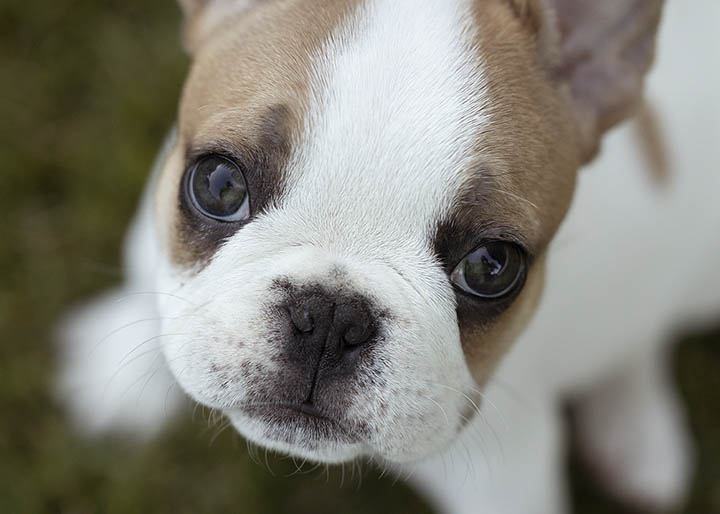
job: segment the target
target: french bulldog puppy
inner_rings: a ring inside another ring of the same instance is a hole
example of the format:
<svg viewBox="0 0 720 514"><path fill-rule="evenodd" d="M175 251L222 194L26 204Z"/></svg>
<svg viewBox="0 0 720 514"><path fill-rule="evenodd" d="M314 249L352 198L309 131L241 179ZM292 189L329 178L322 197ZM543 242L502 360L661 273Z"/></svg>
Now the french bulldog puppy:
<svg viewBox="0 0 720 514"><path fill-rule="evenodd" d="M633 112L652 63L663 1L656 0L180 0L185 13L184 44L194 60L180 103L177 125L161 153L128 242L126 285L70 317L63 327L64 354L58 387L79 427L89 433L113 431L155 435L180 404L181 390L199 403L223 412L240 434L259 445L307 460L336 463L367 457L414 481L441 512L545 514L566 512L560 404L570 394L583 399L577 413L584 449L611 489L623 499L659 511L682 501L692 462L681 410L665 375L665 343L676 324L720 313L720 258L718 178L707 173L707 165L678 169L665 186L652 183L630 127L616 133L597 169L577 172L596 155L603 134ZM668 128L691 151L705 135L680 126Z"/></svg>

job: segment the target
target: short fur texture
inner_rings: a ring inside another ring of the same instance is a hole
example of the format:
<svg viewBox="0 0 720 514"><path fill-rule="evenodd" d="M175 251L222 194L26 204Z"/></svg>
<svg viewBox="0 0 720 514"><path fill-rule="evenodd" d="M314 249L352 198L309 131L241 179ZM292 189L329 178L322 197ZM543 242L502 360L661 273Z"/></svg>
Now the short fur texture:
<svg viewBox="0 0 720 514"><path fill-rule="evenodd" d="M366 456L405 471L447 512L548 513L565 511L557 398L578 390L589 391L583 419L589 455L616 478L611 486L625 498L663 508L681 500L690 465L680 411L664 382L662 342L672 324L720 307L720 284L701 281L710 261L705 253L690 265L707 291L704 297L661 270L678 270L666 233L673 226L674 243L720 256L720 246L709 247L700 236L720 224L718 210L693 217L676 212L698 193L695 175L679 182L664 196L651 188L642 174L625 173L624 167L642 167L630 149L615 148L615 159L577 182L577 170L596 153L602 133L625 117L641 96L644 77L651 64L662 1L596 2L556 0L313 0L271 1L185 0L185 41L195 60L180 105L178 124L160 157L131 241L129 291L152 288L165 292L157 301L126 297L126 317L146 311L156 326L135 327L136 336L159 342L174 380L197 402L222 410L241 434L264 446L309 459L335 463ZM91 431L137 427L150 436L162 425L160 418L133 412L114 387L89 392L82 379L88 345L114 315L104 302L68 322L63 338L70 342L61 383L79 423ZM184 195L184 177L198 157L217 152L239 163L245 171L254 215L246 222L226 225L196 213ZM501 301L483 302L454 288L448 276L463 257L487 240L509 240L526 250L529 264L524 289ZM298 302L352 309L369 317L372 337L346 367L330 349L298 334L292 308ZM498 460L490 439L501 423L506 460L495 477L477 476L464 482L463 447L473 459ZM168 377L164 366L155 385L145 386L155 411ZM500 379L519 389L530 407L508 401ZM93 381L97 383L123 349L107 353ZM625 448L637 449L631 465L618 465ZM650 457L663 447L663 473ZM176 397L166 397L164 410L172 412ZM629 276L639 283L628 291Z"/></svg>

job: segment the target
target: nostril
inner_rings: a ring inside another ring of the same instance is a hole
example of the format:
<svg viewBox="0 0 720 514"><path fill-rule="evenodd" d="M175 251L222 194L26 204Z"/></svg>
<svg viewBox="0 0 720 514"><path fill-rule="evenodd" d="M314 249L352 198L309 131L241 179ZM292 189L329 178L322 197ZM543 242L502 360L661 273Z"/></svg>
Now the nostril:
<svg viewBox="0 0 720 514"><path fill-rule="evenodd" d="M359 322L351 326L347 329L343 335L343 339L346 344L351 347L362 345L369 340L372 334L372 329L369 323L365 322Z"/></svg>
<svg viewBox="0 0 720 514"><path fill-rule="evenodd" d="M314 328L314 320L310 312L306 309L296 309L291 306L289 309L290 313L290 317L293 324L299 332L307 334L312 332Z"/></svg>
<svg viewBox="0 0 720 514"><path fill-rule="evenodd" d="M356 299L351 299L339 303L334 314L333 324L336 330L340 340L341 349L350 352L365 344L373 337L375 330L372 314L366 302Z"/></svg>

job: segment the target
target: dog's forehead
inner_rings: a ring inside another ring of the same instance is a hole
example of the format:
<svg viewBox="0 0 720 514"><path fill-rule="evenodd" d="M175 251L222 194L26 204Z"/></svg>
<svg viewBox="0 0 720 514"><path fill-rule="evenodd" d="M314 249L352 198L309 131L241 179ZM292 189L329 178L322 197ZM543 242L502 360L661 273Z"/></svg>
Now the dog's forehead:
<svg viewBox="0 0 720 514"><path fill-rule="evenodd" d="M304 215L307 226L327 227L327 220L339 220L347 233L365 233L374 228L389 236L392 229L424 238L440 225L455 227L457 219L471 225L489 217L530 232L527 239L544 245L560 221L570 195L574 162L558 134L563 122L556 96L535 66L529 38L503 1L358 0L354 1L320 0L316 2L274 2L223 28L227 33L216 38L200 51L185 91L180 114L180 140L186 148L212 146L215 141L230 141L241 147L249 145L271 155L272 167L264 171L263 183L272 190L273 205Z"/></svg>
<svg viewBox="0 0 720 514"><path fill-rule="evenodd" d="M472 151L477 132L490 123L483 111L485 80L481 62L473 58L467 2L454 0L441 3L412 0L374 0L361 4L349 19L324 43L310 81L308 108L305 114L300 144L295 146L290 162L284 205L291 209L303 209L325 220L339 218L355 234L374 228L388 236L393 229L421 236L432 229L435 221L448 211L470 174Z"/></svg>

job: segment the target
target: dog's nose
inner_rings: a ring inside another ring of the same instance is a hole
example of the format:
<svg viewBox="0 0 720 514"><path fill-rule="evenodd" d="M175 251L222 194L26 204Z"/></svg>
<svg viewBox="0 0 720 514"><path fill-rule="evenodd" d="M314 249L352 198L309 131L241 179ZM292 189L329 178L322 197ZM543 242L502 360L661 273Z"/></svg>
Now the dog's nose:
<svg viewBox="0 0 720 514"><path fill-rule="evenodd" d="M338 296L318 291L311 291L306 293L296 294L287 307L294 330L295 339L302 345L301 354L315 353L320 350L339 359L345 354L358 349L372 340L376 332L375 323L369 302L361 296Z"/></svg>
<svg viewBox="0 0 720 514"><path fill-rule="evenodd" d="M372 300L359 293L329 291L324 287L311 285L303 288L286 287L286 294L278 312L283 320L282 355L280 361L284 369L284 379L293 384L293 402L305 405L326 404L340 397L351 382L346 381L356 374L362 361L370 358L370 352L375 342L379 340L380 322L386 318Z"/></svg>

